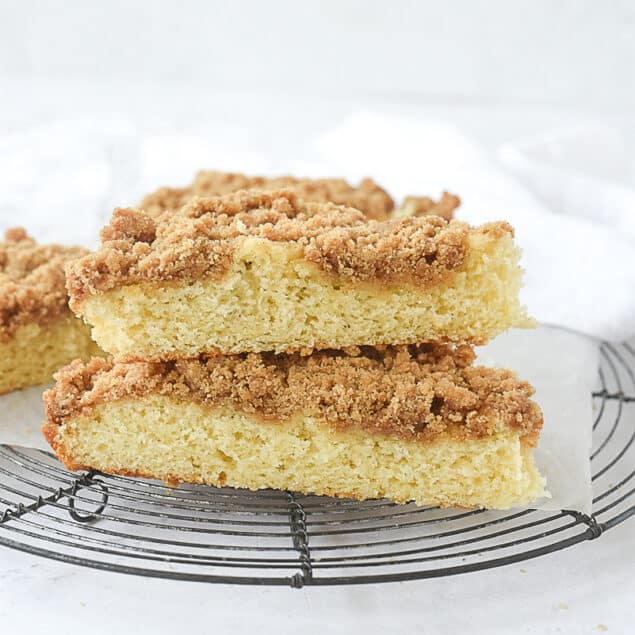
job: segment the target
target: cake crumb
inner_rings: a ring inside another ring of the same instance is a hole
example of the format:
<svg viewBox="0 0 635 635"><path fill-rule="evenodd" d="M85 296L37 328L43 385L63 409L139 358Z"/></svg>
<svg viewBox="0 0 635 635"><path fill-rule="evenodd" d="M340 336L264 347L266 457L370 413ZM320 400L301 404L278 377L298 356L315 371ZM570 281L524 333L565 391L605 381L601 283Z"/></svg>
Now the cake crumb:
<svg viewBox="0 0 635 635"><path fill-rule="evenodd" d="M485 437L507 427L518 431L532 444L542 426L542 413L531 397L533 389L508 370L472 366L475 356L471 346L465 345L454 348L448 345L425 344L406 346L388 346L383 352L371 347L352 347L347 351L319 351L307 356L296 354L253 353L224 356L207 356L163 362L139 361L126 363L97 357L86 364L78 360L57 372L55 387L43 395L49 425L55 426L78 415L89 414L99 403L156 394L212 406L228 403L243 411L273 422L289 420L297 412L315 412L339 428L358 428L366 431L418 439L424 442L445 433L460 439ZM520 411L524 414L520 421L515 415Z"/></svg>
<svg viewBox="0 0 635 635"><path fill-rule="evenodd" d="M274 242L293 243L302 249L304 259L316 265L326 273L353 282L369 281L390 284L406 283L421 287L440 284L463 265L468 255L470 233L489 235L497 238L514 232L506 222L491 223L475 230L458 221L447 221L438 216L411 217L381 221L369 219L359 210L334 204L302 201L293 191L281 190L274 192L241 191L221 197L193 199L177 212L153 218L141 208L116 209L110 222L102 231L102 245L97 251L74 262L66 271L72 309L77 309L84 297L126 285L145 282L200 279L206 277L220 279L230 265L235 251L245 239L258 238Z"/></svg>

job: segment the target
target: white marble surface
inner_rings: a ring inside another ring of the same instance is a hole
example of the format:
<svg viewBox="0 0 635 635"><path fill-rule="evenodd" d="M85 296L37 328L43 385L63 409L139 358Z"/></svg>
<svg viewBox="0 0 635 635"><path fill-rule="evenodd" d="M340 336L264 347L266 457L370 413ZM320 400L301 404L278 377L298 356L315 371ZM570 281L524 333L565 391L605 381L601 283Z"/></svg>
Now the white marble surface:
<svg viewBox="0 0 635 635"><path fill-rule="evenodd" d="M96 571L56 563L0 548L0 621L3 633L77 633L85 630L95 635L118 633L289 633L309 635L364 633L412 633L489 635L546 634L596 635L606 628L609 635L632 635L635 618L633 556L635 552L635 534L632 523L619 526L597 541L578 545L567 550L513 566L451 578L361 587L313 588L301 590L221 586L147 579Z"/></svg>
<svg viewBox="0 0 635 635"><path fill-rule="evenodd" d="M178 629L199 632L236 632L350 633L417 632L450 634L467 632L476 634L555 633L578 634L604 632L628 635L635 632L635 521L610 530L599 540L518 565L452 578L381 586L293 590L204 585L137 578L79 568L0 548L0 632L5 633L77 633L80 628L95 633L173 632ZM263 93L257 99L240 91L222 96L206 93L193 101L186 89L170 91L136 83L82 83L79 87L68 80L43 81L37 84L18 80L4 85L0 132L6 136L63 117L81 116L98 126L124 111L138 131L169 131L184 121L221 119L259 147L270 145L279 157L289 150L311 164L308 141L342 117L356 100L333 99L316 104L312 99L281 101ZM426 116L443 117L459 124L494 151L499 143L571 121L593 118L572 110L517 106L465 106L458 101L433 105L415 102L399 105L399 110ZM184 180L206 157L174 155L175 181ZM64 215L64 226L52 224L47 231L65 233L70 228L79 232L86 219L81 215ZM633 131L633 119L625 116L603 115L603 119ZM143 177L165 183L166 175L158 170ZM228 157L229 167L238 168L244 156ZM269 169L284 169L284 161L278 159ZM100 204L105 211L113 201L109 195ZM259 169L258 159L244 169ZM0 224L11 221L5 211ZM380 101L388 110L398 108ZM17 166L28 173L29 165ZM158 141L154 151L162 152Z"/></svg>

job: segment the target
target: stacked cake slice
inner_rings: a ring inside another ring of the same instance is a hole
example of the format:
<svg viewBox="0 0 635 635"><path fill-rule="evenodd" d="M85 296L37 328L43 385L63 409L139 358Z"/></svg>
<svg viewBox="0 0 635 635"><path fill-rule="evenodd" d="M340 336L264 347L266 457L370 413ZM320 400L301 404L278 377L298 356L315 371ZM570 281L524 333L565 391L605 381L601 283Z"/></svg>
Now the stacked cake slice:
<svg viewBox="0 0 635 635"><path fill-rule="evenodd" d="M72 309L93 326L93 337L106 351L131 358L190 356L200 353L283 352L363 345L406 344L433 341L482 343L510 327L531 324L517 298L522 279L512 229L502 222L474 229L458 221L447 222L436 216L375 221L356 210L325 203L306 203L290 192L273 193L241 192L223 197L193 200L177 214L165 214L154 219L138 209L116 209L111 224L102 231L103 244L99 251L77 261L67 272Z"/></svg>
<svg viewBox="0 0 635 635"><path fill-rule="evenodd" d="M91 325L96 342L116 358L73 363L58 373L56 387L45 395L47 418L43 431L60 458L72 469L85 468L164 479L259 489L269 487L362 499L384 497L400 502L502 508L529 502L543 494L544 485L531 456L543 421L539 407L531 400L532 388L509 371L475 367L472 345L482 343L510 327L532 324L518 300L521 277L512 229L503 222L476 228L436 216L373 220L358 210L321 202L304 202L294 191L265 192L242 191L219 197L194 199L178 210L153 215L139 209L118 209L102 234L102 247L67 266L67 283L73 310Z"/></svg>

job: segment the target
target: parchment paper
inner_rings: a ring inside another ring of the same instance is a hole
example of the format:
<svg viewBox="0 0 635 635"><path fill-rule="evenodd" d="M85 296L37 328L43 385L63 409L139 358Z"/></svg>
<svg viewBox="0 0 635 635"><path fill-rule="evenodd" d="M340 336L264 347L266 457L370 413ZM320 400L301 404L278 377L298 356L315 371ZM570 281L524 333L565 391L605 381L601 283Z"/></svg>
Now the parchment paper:
<svg viewBox="0 0 635 635"><path fill-rule="evenodd" d="M551 498L532 504L532 508L551 510L570 509L590 514L592 498L590 463L593 415L591 393L597 386L599 358L599 346L594 340L560 328L543 326L533 331L513 330L500 336L479 351L479 362L486 365L507 367L515 370L520 377L529 381L536 390L535 399L543 410L544 424L535 454L539 469L546 478Z"/></svg>
<svg viewBox="0 0 635 635"><path fill-rule="evenodd" d="M545 421L536 454L539 469L546 477L551 498L541 500L530 507L548 510L570 509L589 513L591 508L590 454L592 426L592 407L591 392L596 384L599 355L598 347L593 340L555 327L542 326L532 331L510 331L479 350L479 363L514 369L522 379L527 379L536 389L535 398L543 410ZM39 431L44 417L41 401L42 388L32 388L0 397L0 443L50 450Z"/></svg>

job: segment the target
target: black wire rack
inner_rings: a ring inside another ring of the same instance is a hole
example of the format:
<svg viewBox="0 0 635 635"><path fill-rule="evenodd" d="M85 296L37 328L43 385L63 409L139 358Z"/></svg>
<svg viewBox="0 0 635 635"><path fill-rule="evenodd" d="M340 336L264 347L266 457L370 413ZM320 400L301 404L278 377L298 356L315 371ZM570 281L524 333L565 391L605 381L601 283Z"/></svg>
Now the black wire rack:
<svg viewBox="0 0 635 635"><path fill-rule="evenodd" d="M568 510L549 512L530 510L507 512L453 510L398 505L382 500L359 502L275 491L252 492L190 485L174 489L152 481L105 475L94 471L79 475L65 470L50 453L0 445L0 545L62 561L104 570L171 579L226 583L293 586L373 583L439 577L501 566L547 554L598 537L635 514L635 349L629 345L602 344L598 389L593 395L595 414L592 457L594 498L591 516Z"/></svg>

